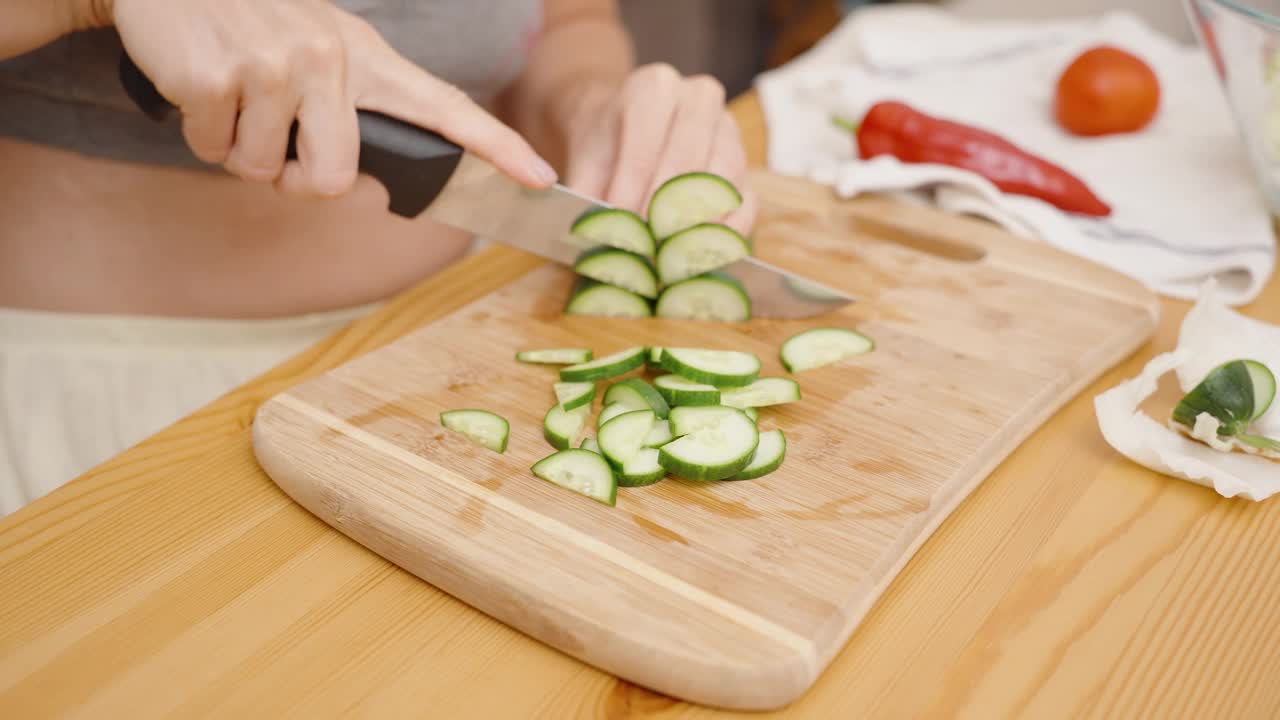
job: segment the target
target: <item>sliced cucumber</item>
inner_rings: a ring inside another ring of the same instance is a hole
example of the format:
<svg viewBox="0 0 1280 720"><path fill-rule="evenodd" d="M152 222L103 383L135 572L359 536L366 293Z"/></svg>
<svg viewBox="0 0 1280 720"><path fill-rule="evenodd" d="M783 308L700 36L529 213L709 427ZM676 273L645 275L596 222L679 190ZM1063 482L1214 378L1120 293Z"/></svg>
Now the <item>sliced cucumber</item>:
<svg viewBox="0 0 1280 720"><path fill-rule="evenodd" d="M601 427L607 422L617 416L630 411L634 410L621 404L606 404L600 413L597 419L597 428Z"/></svg>
<svg viewBox="0 0 1280 720"><path fill-rule="evenodd" d="M643 447L655 448L670 442L674 437L668 420L660 419L655 422L652 429L643 441Z"/></svg>
<svg viewBox="0 0 1280 720"><path fill-rule="evenodd" d="M594 383L586 382L558 382L553 384L553 391L562 410L569 411L585 406L589 407L596 394L596 388Z"/></svg>
<svg viewBox="0 0 1280 720"><path fill-rule="evenodd" d="M727 407L728 412L723 414L713 422L708 422L695 431L659 448L660 461L670 474L689 480L702 481L726 479L739 473L749 464L758 445L759 434L755 424L741 412ZM700 408L686 408L692 410Z"/></svg>
<svg viewBox="0 0 1280 720"><path fill-rule="evenodd" d="M650 366L656 368L659 364L663 348L659 346L654 346L649 348L646 363Z"/></svg>
<svg viewBox="0 0 1280 720"><path fill-rule="evenodd" d="M740 472L728 479L735 480L746 480L758 478L768 474L779 468L784 461L786 446L785 438L781 430L773 430L760 433L758 445L749 462Z"/></svg>
<svg viewBox="0 0 1280 720"><path fill-rule="evenodd" d="M658 278L655 270L648 260L640 255L616 248L596 248L583 254L574 265L574 270L579 274L597 281L621 288L648 298L655 298L658 294Z"/></svg>
<svg viewBox="0 0 1280 720"><path fill-rule="evenodd" d="M673 374L656 377L654 381L655 388L671 406L693 406L716 405L720 404L720 391L715 386L691 381Z"/></svg>
<svg viewBox="0 0 1280 720"><path fill-rule="evenodd" d="M673 177L664 182L654 193L648 206L648 225L658 239L664 239L689 227L721 218L742 205L742 196L735 186L723 177L708 172L692 172Z"/></svg>
<svg viewBox="0 0 1280 720"><path fill-rule="evenodd" d="M610 506L616 506L617 483L612 469L601 455L584 449L564 449L544 458L532 466L532 472L540 478Z"/></svg>
<svg viewBox="0 0 1280 720"><path fill-rule="evenodd" d="M440 413L440 422L445 428L460 433L475 442L498 453L505 452L509 434L509 424L507 420L489 411L474 409L458 409Z"/></svg>
<svg viewBox="0 0 1280 720"><path fill-rule="evenodd" d="M603 397L603 401L606 405L618 403L632 410L647 409L653 410L658 418L663 419L667 417L670 408L666 400L650 384L639 378L626 378L610 386Z"/></svg>
<svg viewBox="0 0 1280 720"><path fill-rule="evenodd" d="M640 487L654 484L661 480L666 475L666 471L660 462L660 454L658 450L653 448L642 448L634 457L623 466L622 470L618 475L617 482L620 487Z"/></svg>
<svg viewBox="0 0 1280 720"><path fill-rule="evenodd" d="M646 352L644 347L633 347L604 356L588 362L561 368L559 373L561 381L570 382L587 382L608 379L628 372L643 365Z"/></svg>
<svg viewBox="0 0 1280 720"><path fill-rule="evenodd" d="M786 378L767 377L758 379L747 386L725 390L721 394L721 401L723 405L740 408L769 406L799 401L801 397L800 387L796 381Z"/></svg>
<svg viewBox="0 0 1280 720"><path fill-rule="evenodd" d="M746 407L741 410L754 422L758 422L759 412L757 408L753 407Z"/></svg>
<svg viewBox="0 0 1280 720"><path fill-rule="evenodd" d="M741 284L734 278L721 272L712 272L682 280L665 288L658 298L655 308L655 315L663 318L726 322L741 322L751 319L751 301Z"/></svg>
<svg viewBox="0 0 1280 720"><path fill-rule="evenodd" d="M668 371L693 381L722 387L735 387L748 385L757 379L761 367L759 357L747 352L664 347L660 362L661 366Z"/></svg>
<svg viewBox="0 0 1280 720"><path fill-rule="evenodd" d="M581 434L589 412L589 406L585 406L569 411L564 411L558 403L550 409L544 417L543 430L544 438L554 447L560 450L568 449L576 443Z"/></svg>
<svg viewBox="0 0 1280 720"><path fill-rule="evenodd" d="M817 328L795 334L785 341L780 348L780 359L785 368L790 372L798 372L837 362L870 351L874 348L874 342L869 338L855 331L842 328Z"/></svg>
<svg viewBox="0 0 1280 720"><path fill-rule="evenodd" d="M597 440L593 437L588 436L584 438L579 447L582 449L601 454L601 452Z"/></svg>
<svg viewBox="0 0 1280 720"><path fill-rule="evenodd" d="M592 350L583 348L553 348L549 349L527 350L518 352L515 357L519 362L535 364L554 364L565 365L582 363L590 361L593 357Z"/></svg>
<svg viewBox="0 0 1280 720"><path fill-rule="evenodd" d="M640 318L653 316L649 301L637 294L611 285L585 280L578 287L565 307L565 313L571 315L605 317Z"/></svg>
<svg viewBox="0 0 1280 720"><path fill-rule="evenodd" d="M663 285L670 285L729 265L750 255L750 247L745 238L726 225L707 223L688 228L667 239L659 249L656 261L659 276Z"/></svg>
<svg viewBox="0 0 1280 720"><path fill-rule="evenodd" d="M746 416L742 410L720 405L712 406L682 406L673 408L669 419L670 429L674 437L681 437L718 424L725 417L736 414Z"/></svg>
<svg viewBox="0 0 1280 720"><path fill-rule="evenodd" d="M571 226L571 234L605 245L650 257L655 253L656 245L653 235L646 221L638 215L627 210L611 208L600 208L584 214Z"/></svg>
<svg viewBox="0 0 1280 720"><path fill-rule="evenodd" d="M1262 363L1252 360L1245 360L1244 363L1248 371L1252 386L1254 402L1254 410L1251 420L1256 420L1263 416L1273 403L1276 392L1276 380L1274 374Z"/></svg>
<svg viewBox="0 0 1280 720"><path fill-rule="evenodd" d="M648 435L656 421L656 417L651 410L636 410L622 413L601 425L597 434L597 440L603 454L614 467L624 468L644 446L643 441Z"/></svg>

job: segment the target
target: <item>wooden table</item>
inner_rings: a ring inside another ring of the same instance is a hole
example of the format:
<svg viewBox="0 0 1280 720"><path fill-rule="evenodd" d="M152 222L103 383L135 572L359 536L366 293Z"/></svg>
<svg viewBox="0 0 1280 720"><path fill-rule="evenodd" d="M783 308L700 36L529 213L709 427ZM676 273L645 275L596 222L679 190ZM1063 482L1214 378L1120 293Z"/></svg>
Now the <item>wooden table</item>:
<svg viewBox="0 0 1280 720"><path fill-rule="evenodd" d="M722 713L662 698L566 657L490 619L389 564L317 521L278 491L253 461L247 427L257 405L272 394L388 342L534 267L537 262L513 251L494 248L395 298L388 306L0 523L0 718L30 718L80 711L93 717L226 716L521 717L708 717ZM782 715L819 718L945 716L1270 718L1280 716L1280 504L1227 500L1204 488L1158 476L1119 457L1102 440L1093 415L1092 396L1137 372L1152 354L1172 347L1186 303L1164 302L1165 316L1155 340L1064 408L995 471L922 548L813 689ZM755 164L762 163L765 133L758 103L748 94L734 104ZM1280 323L1280 279L1275 279L1247 314Z"/></svg>

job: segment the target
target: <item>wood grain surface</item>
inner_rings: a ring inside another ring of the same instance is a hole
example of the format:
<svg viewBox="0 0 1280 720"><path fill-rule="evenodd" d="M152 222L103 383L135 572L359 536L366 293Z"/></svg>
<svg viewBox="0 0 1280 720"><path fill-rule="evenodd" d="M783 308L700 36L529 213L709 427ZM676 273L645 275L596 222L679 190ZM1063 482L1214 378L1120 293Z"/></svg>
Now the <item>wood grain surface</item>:
<svg viewBox="0 0 1280 720"><path fill-rule="evenodd" d="M911 554L980 481L1055 409L1148 338L1159 316L1155 296L1130 279L967 219L875 200L838 201L827 187L760 172L750 178L762 205L753 235L763 259L859 297L859 302L834 313L799 321L756 320L739 324L568 317L561 312L573 286L573 272L549 264L380 350L275 397L263 406L254 423L255 452L266 472L294 499L341 532L435 585L551 646L647 688L716 707L760 710L784 707L808 688ZM599 357L637 344L750 351L763 360L763 376L786 376L776 355L783 341L802 330L833 325L856 328L876 339L876 351L847 362L798 374L803 401L761 410L762 429L782 428L789 438L787 460L779 471L752 483L690 483L671 480L647 488L620 490L616 509L567 492L534 477L527 468L553 451L540 436L556 370L514 362L517 351L545 347L592 347ZM441 411L485 407L511 422L511 442L503 455L476 447L438 424Z"/></svg>
<svg viewBox="0 0 1280 720"><path fill-rule="evenodd" d="M645 691L545 646L433 588L327 527L277 489L254 461L247 428L260 403L285 389L375 349L530 271L538 262L503 251L465 261L387 303L384 309L0 522L0 717L398 717L505 718L628 717L701 718L734 716ZM1210 490L1153 474L1117 456L1100 438L1091 397L1137 372L1152 354L1171 348L1187 303L1165 301L1158 334L1135 354L1078 395L1019 447L937 530L901 572L813 688L778 717L1037 717L1273 718L1280 714L1280 505L1222 499ZM764 132L757 102L749 95L734 105L755 164L763 159ZM1280 281L1274 280L1245 313L1280 323Z"/></svg>

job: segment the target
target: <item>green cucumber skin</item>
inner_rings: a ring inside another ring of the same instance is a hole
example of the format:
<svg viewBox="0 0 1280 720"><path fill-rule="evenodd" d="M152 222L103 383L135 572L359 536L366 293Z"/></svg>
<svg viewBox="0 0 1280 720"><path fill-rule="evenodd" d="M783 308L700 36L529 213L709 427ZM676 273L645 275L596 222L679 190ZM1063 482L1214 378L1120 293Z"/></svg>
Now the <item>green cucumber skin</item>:
<svg viewBox="0 0 1280 720"><path fill-rule="evenodd" d="M554 433L544 423L543 430L543 437L551 446L557 450L564 450L569 449L570 445L569 440Z"/></svg>
<svg viewBox="0 0 1280 720"><path fill-rule="evenodd" d="M571 366L560 369L559 374L561 381L570 382L594 382L609 379L624 374L642 366L644 362L645 352L641 349L632 355L621 360L617 364L575 370L576 366Z"/></svg>
<svg viewBox="0 0 1280 720"><path fill-rule="evenodd" d="M750 468L750 463L741 471L732 477L725 479L728 481L751 480L760 478L772 473L781 467L785 460L787 447L785 436L780 429L777 433L782 440L782 451L776 459L765 465L755 468ZM757 449L759 446L759 439L757 442Z"/></svg>
<svg viewBox="0 0 1280 720"><path fill-rule="evenodd" d="M660 281L665 286L674 286L681 282L715 271L733 264L751 255L751 244L746 238L733 229L718 223L702 223L682 230L663 241L656 256L655 263ZM706 233L712 229L716 230L718 235L724 237L731 236L736 243L733 248L737 256L713 265L706 265L689 269L678 269L682 252L687 253L690 244L699 242L697 235Z"/></svg>
<svg viewBox="0 0 1280 720"><path fill-rule="evenodd" d="M734 205L725 212L732 212L733 208L740 206L743 200L740 190L724 177L713 173L702 171L683 173L669 178L660 185L654 192L646 210L647 224L651 229L653 236L660 242L688 227L664 228L659 228L656 215L664 202L670 202L666 198L667 193L671 192L673 187L693 179L698 179L713 182L730 192L734 199ZM708 222L716 218L709 216L701 222Z"/></svg>
<svg viewBox="0 0 1280 720"><path fill-rule="evenodd" d="M578 274L604 284L612 285L649 299L658 297L660 287L657 273L650 261L642 255L615 247L599 247L584 252L575 263L574 269ZM602 277L598 269L601 263L610 260L629 263L635 268L640 268L644 276L643 287L629 287Z"/></svg>
<svg viewBox="0 0 1280 720"><path fill-rule="evenodd" d="M453 410L444 411L439 414L439 422L448 430L467 436L460 430L449 427L448 417L456 413L482 413L502 422L503 432L498 447L491 447L471 438L472 442L501 454L505 453L508 446L510 431L509 422L504 418L490 411L477 408L461 408Z"/></svg>
<svg viewBox="0 0 1280 720"><path fill-rule="evenodd" d="M570 233L604 245L634 252L643 255L651 256L655 253L657 244L648 222L638 214L621 208L594 208L582 214L571 226ZM625 218L630 221L631 228L637 241L626 247L607 241L593 228L596 224L611 218L616 222L620 218Z"/></svg>
<svg viewBox="0 0 1280 720"><path fill-rule="evenodd" d="M645 318L652 317L652 303L645 298L629 291L584 278L580 278L565 307L564 314L591 317L633 318ZM605 297L611 309L608 313L592 309L599 301L598 297Z"/></svg>
<svg viewBox="0 0 1280 720"><path fill-rule="evenodd" d="M561 409L567 412L584 406L588 406L592 404L597 394L597 389L593 386L589 393L585 393L572 399L568 404L561 403Z"/></svg>
<svg viewBox="0 0 1280 720"><path fill-rule="evenodd" d="M616 473L616 479L618 487L625 487L632 488L650 486L655 484L662 480L666 475L666 470L663 468L654 473L647 475L629 475L620 472Z"/></svg>
<svg viewBox="0 0 1280 720"><path fill-rule="evenodd" d="M718 271L713 271L679 281L664 288L656 300L654 310L655 316L662 318L732 323L749 321L752 316L751 301L741 283L725 273ZM705 315L679 310L677 307L688 302L685 296L694 293L711 291L732 294L736 306L729 315Z"/></svg>
<svg viewBox="0 0 1280 720"><path fill-rule="evenodd" d="M718 390L706 391L689 390L669 388L655 383L655 388L671 407L684 406L704 406L720 404L720 394Z"/></svg>
<svg viewBox="0 0 1280 720"><path fill-rule="evenodd" d="M721 375L705 372L682 363L673 355L664 348L660 361L660 367L668 372L678 375L690 381L724 388L748 386L759 377L759 366L754 373L732 377L728 379Z"/></svg>
<svg viewBox="0 0 1280 720"><path fill-rule="evenodd" d="M645 404L640 407L633 407L633 409L650 409L654 411L658 419L667 419L670 409L669 402L651 385L642 379L638 378L626 378L615 383L606 390L603 400L605 405L618 401L617 396L629 392Z"/></svg>
<svg viewBox="0 0 1280 720"><path fill-rule="evenodd" d="M683 462L669 454L664 448L659 448L660 462L669 474L682 479L699 482L706 482L723 480L738 474L749 464L754 451L754 447L740 460L720 468L701 467Z"/></svg>
<svg viewBox="0 0 1280 720"><path fill-rule="evenodd" d="M606 505L612 507L616 507L617 485L616 477L613 478L608 498L604 499L597 498L579 493L573 489L567 488L548 479L539 474L538 467L560 452L581 453L585 453L598 457L601 463L605 462L603 457L599 454L588 450L578 449L567 449L565 450L559 450L551 456L544 458L533 465L530 469L536 477L557 487ZM607 462L604 467L608 468Z"/></svg>

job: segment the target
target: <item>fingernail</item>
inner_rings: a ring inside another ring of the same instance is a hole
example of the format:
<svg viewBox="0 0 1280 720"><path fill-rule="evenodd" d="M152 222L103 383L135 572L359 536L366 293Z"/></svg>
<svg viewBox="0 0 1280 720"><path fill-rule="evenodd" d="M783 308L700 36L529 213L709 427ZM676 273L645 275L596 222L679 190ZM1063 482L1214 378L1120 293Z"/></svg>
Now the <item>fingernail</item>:
<svg viewBox="0 0 1280 720"><path fill-rule="evenodd" d="M545 184L550 184L555 182L558 176L555 170L544 160L540 157L536 157L531 167L532 173L537 180Z"/></svg>

